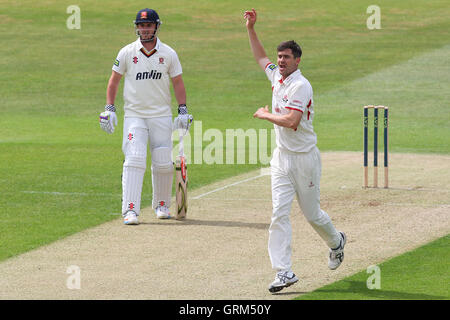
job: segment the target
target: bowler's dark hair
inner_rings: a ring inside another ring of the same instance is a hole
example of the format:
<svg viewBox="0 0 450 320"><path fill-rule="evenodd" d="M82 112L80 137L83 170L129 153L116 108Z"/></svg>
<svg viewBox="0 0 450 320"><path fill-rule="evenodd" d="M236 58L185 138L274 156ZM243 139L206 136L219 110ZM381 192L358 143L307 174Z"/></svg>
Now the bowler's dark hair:
<svg viewBox="0 0 450 320"><path fill-rule="evenodd" d="M283 51L290 48L293 54L294 58L300 58L302 54L302 52L301 47L293 40L289 40L291 41L286 41L279 44L277 48L277 51Z"/></svg>

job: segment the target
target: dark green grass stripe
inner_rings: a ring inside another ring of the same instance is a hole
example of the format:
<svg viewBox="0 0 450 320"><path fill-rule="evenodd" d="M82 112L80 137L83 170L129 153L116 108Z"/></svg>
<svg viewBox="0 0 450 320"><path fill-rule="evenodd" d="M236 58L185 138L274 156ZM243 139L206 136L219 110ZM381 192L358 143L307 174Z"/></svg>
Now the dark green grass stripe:
<svg viewBox="0 0 450 320"><path fill-rule="evenodd" d="M376 289L374 278L369 278L375 275L373 271L369 273L365 270L339 281L318 289L310 293L296 298L300 300L444 300L450 300L450 234L428 244L379 264L380 272L380 289ZM340 268L346 268L344 263Z"/></svg>

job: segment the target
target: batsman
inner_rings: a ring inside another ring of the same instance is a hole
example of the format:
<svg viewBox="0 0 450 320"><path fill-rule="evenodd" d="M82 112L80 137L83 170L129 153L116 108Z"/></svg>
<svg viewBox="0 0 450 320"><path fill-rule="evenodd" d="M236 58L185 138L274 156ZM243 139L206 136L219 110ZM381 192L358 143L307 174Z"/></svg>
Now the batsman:
<svg viewBox="0 0 450 320"><path fill-rule="evenodd" d="M186 104L186 91L182 76L182 68L177 53L170 47L159 40L158 35L162 23L156 10L146 8L139 11L134 22L137 39L120 50L112 67L112 72L107 87L105 111L100 114L100 127L111 135L118 123L116 112L115 100L121 78L124 77L124 87L123 91L124 105L124 120L122 149L125 159L123 164L122 181L122 213L125 225L135 225L139 223L138 219L141 207L141 196L144 177L146 170L147 150L149 146L152 159L151 163L152 185L153 189L152 206L155 211L157 218L166 219L171 217L170 211L173 177L174 171L172 157L172 131L177 129L185 133L189 130L193 117L188 112ZM172 84L175 97L178 103L178 116L172 121L170 82Z"/></svg>

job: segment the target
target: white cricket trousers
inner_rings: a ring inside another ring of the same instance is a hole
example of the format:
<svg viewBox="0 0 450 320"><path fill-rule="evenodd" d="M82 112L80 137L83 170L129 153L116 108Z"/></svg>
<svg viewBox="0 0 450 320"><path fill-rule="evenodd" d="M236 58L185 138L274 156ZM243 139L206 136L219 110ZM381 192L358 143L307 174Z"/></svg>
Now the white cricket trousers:
<svg viewBox="0 0 450 320"><path fill-rule="evenodd" d="M291 245L292 231L290 219L290 214L293 200L295 196L306 219L309 223L331 249L340 246L340 238L339 234L333 225L330 218L327 213L320 208L320 193L321 161L320 152L316 146L311 151L304 153L295 153L275 148L271 162L271 177L273 212L269 232L268 250L273 269L280 271L291 271L292 264L291 257L292 252Z"/></svg>
<svg viewBox="0 0 450 320"><path fill-rule="evenodd" d="M147 150L149 141L152 158L152 172L153 200L152 207L155 208L160 205L170 206L173 175L172 148L172 117L168 117L142 118L125 117L124 121L122 149L125 157L122 176L122 214L124 214L129 210L134 210L139 216L141 200L141 196L144 176L146 170Z"/></svg>

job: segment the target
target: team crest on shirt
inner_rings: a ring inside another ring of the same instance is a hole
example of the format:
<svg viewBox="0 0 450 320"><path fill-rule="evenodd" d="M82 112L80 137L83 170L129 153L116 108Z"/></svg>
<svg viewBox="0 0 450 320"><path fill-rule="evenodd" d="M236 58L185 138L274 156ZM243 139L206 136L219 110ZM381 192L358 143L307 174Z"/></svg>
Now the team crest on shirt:
<svg viewBox="0 0 450 320"><path fill-rule="evenodd" d="M282 100L285 104L286 103L288 102L288 97L289 96L285 95Z"/></svg>
<svg viewBox="0 0 450 320"><path fill-rule="evenodd" d="M161 57L159 59L159 64L164 64L164 59L165 58Z"/></svg>

